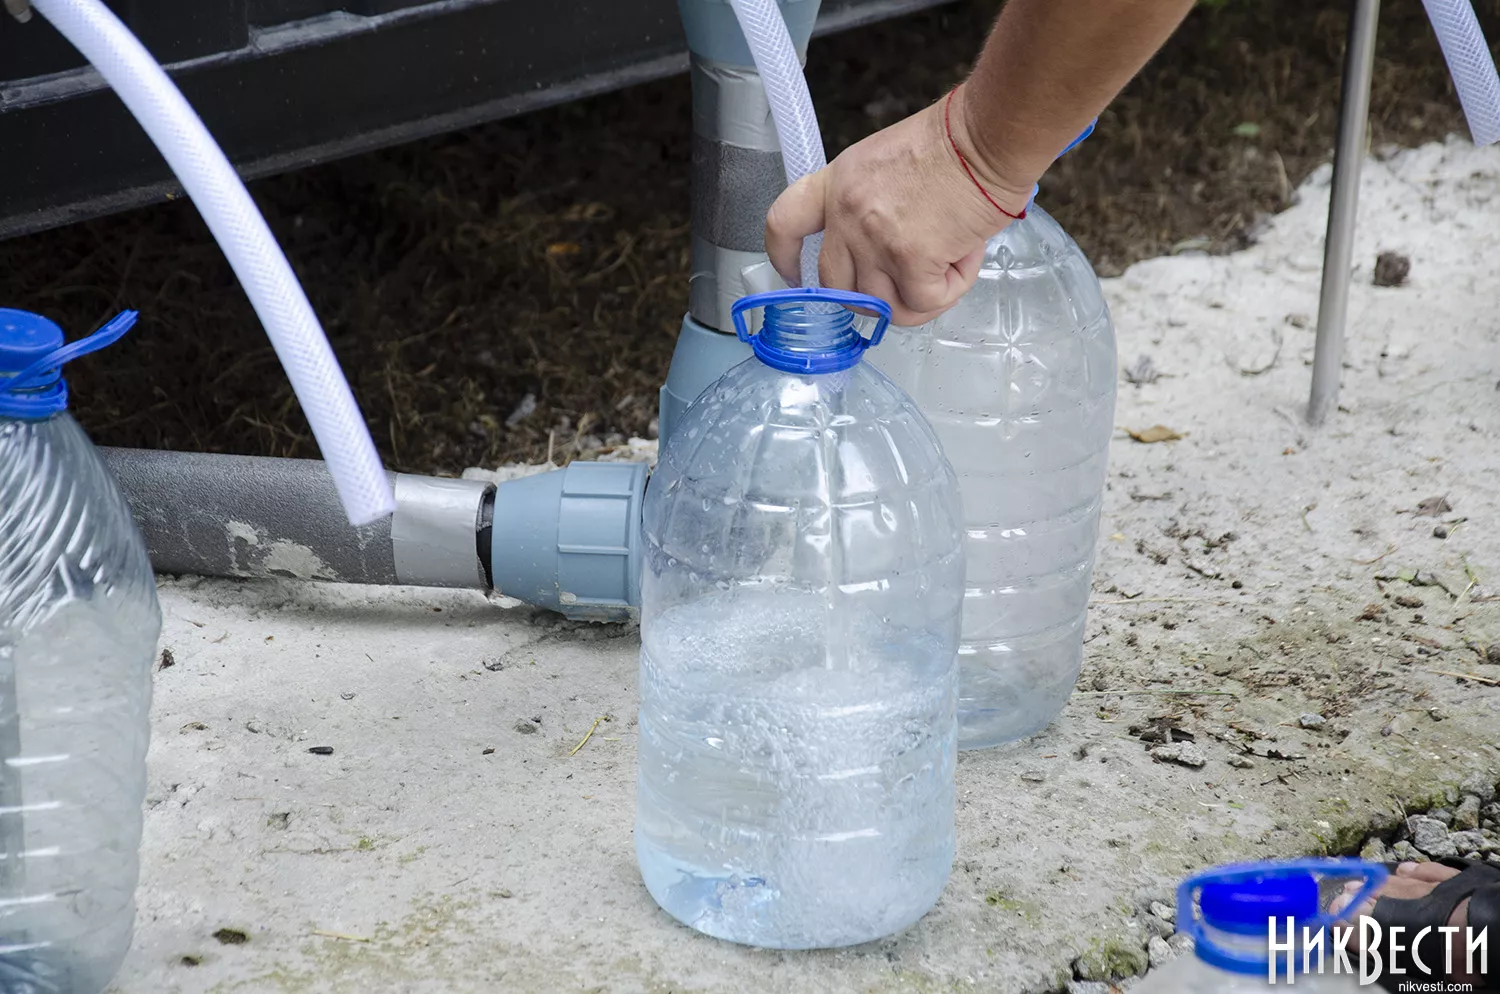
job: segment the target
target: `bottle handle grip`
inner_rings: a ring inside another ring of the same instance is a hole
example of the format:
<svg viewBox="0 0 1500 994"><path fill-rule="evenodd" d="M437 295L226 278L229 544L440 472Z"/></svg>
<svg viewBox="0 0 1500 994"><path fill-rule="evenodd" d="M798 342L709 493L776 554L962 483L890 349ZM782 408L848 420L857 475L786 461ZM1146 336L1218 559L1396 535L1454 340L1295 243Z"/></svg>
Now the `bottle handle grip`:
<svg viewBox="0 0 1500 994"><path fill-rule="evenodd" d="M886 301L867 294L822 288L790 288L745 296L735 302L730 311L738 339L748 344L754 336L749 331L745 315L748 311L772 305L794 303L821 303L873 310L878 316L877 325L865 342L866 349L876 346L882 339L892 319L892 309Z"/></svg>
<svg viewBox="0 0 1500 994"><path fill-rule="evenodd" d="M73 360L107 347L122 338L137 322L139 315L137 311L128 310L121 313L90 336L63 346L10 377L0 379L0 394L38 387L46 374Z"/></svg>
<svg viewBox="0 0 1500 994"><path fill-rule="evenodd" d="M1212 944L1195 909L1196 896L1203 886L1210 883L1234 883L1259 878L1282 878L1297 875L1315 875L1360 878L1364 885L1348 904L1346 910L1340 913L1322 912L1314 919L1299 924L1316 933L1340 920L1349 910L1356 909L1385 883L1390 874L1384 866L1357 859L1343 858L1311 858L1278 863L1244 863L1214 868L1187 878L1177 887L1177 928L1195 942ZM1242 959L1229 950L1213 946L1219 955L1232 959Z"/></svg>

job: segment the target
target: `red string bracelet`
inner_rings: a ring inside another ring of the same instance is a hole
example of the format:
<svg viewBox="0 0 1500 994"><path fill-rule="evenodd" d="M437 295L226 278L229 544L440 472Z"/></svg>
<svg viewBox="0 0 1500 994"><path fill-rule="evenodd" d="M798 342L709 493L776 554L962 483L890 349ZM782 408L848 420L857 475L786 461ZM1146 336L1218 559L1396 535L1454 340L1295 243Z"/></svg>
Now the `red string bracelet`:
<svg viewBox="0 0 1500 994"><path fill-rule="evenodd" d="M990 194L976 176L954 138L951 122L951 106L953 98L957 92L957 88L953 88L946 97L944 112L945 128L948 140L964 171L984 197L995 209L1012 220L1025 220L1027 212L1024 208L1019 214L1013 213L1002 206Z"/></svg>

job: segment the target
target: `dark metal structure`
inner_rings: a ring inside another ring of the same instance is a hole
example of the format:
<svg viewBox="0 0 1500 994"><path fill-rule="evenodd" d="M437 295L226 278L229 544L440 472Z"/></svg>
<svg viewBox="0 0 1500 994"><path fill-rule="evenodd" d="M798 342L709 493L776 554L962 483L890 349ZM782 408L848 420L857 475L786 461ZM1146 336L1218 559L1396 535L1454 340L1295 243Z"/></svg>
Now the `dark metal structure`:
<svg viewBox="0 0 1500 994"><path fill-rule="evenodd" d="M689 59L675 0L107 0L171 74L244 176L253 178L472 125L683 71ZM66 42L39 17L24 25L0 14L0 196L0 239L169 198L179 190L168 168L118 100ZM817 30L825 33L935 5L945 0L824 0Z"/></svg>

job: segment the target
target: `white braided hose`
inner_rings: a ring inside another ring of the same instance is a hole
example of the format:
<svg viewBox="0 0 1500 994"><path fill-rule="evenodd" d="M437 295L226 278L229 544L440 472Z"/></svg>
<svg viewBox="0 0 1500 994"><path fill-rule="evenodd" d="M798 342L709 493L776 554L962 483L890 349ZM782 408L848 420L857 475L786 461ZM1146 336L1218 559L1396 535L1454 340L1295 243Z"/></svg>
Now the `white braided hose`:
<svg viewBox="0 0 1500 994"><path fill-rule="evenodd" d="M1484 146L1500 141L1500 79L1493 56L1484 36L1470 0L1424 0L1424 4L1443 51L1476 146Z"/></svg>
<svg viewBox="0 0 1500 994"><path fill-rule="evenodd" d="M367 427L320 324L290 266L239 177L180 91L124 24L98 0L33 0L33 6L89 60L141 124L197 207L237 275L268 334L310 424L351 524L365 525L393 513L394 495Z"/></svg>

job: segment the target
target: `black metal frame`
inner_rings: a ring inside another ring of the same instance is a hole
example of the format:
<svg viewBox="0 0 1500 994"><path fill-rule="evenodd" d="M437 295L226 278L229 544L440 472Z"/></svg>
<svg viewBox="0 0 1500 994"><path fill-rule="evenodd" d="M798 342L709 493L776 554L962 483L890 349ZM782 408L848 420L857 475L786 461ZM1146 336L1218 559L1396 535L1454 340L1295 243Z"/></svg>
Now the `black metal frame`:
<svg viewBox="0 0 1500 994"><path fill-rule="evenodd" d="M674 0L108 0L170 72L243 175L253 178L436 134L684 71L687 52ZM158 154L113 94L56 32L39 17L24 25L0 15L0 239L175 197L180 190ZM824 0L818 31L829 32L935 5L946 0Z"/></svg>

